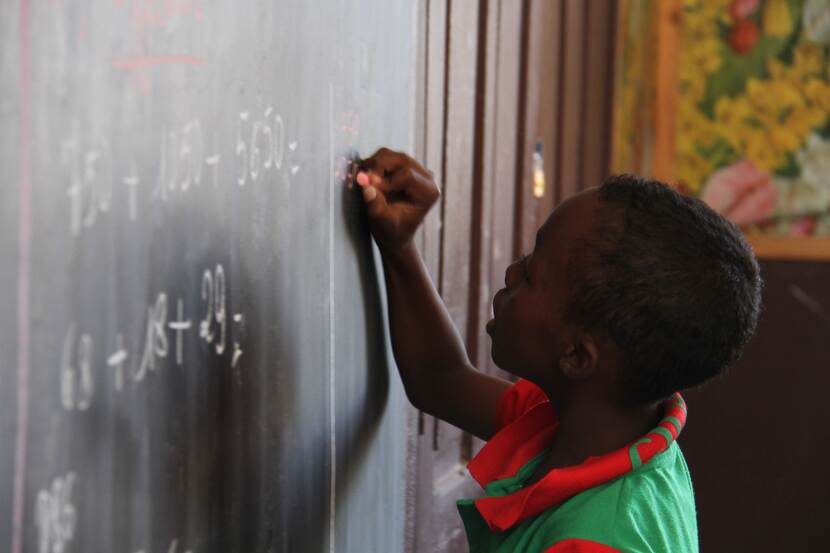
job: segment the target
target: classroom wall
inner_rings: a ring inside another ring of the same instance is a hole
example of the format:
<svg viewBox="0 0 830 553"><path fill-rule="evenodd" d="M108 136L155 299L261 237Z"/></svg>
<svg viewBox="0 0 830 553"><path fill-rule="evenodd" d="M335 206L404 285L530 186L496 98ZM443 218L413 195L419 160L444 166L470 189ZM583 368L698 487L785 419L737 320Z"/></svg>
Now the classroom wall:
<svg viewBox="0 0 830 553"><path fill-rule="evenodd" d="M424 0L421 4L420 106L424 115L418 133L416 154L436 173L445 198L430 215L421 238L421 248L434 279L466 341L470 355L480 369L507 377L489 360L489 341L480 328L489 316L491 296L502 284L504 267L516 256L531 247L535 231L553 207L575 192L596 184L609 173L615 52L619 45L615 19L625 3L612 0L532 0L521 2ZM830 263L761 260L765 285L763 313L757 333L739 364L723 379L687 394L691 418L679 441L689 463L698 499L701 551L796 551L827 539L827 530L804 513L825 513L830 487L822 470L827 451L827 432L823 429L821 392L827 387L830 350L825 339L830 329ZM463 467L480 446L480 441L424 414L415 412L414 474L407 542L407 551L466 551L466 539L455 509L455 499L481 494ZM543 143L546 190L539 198L534 194L532 154L538 141ZM643 113L653 113L651 104L639 106Z"/></svg>
<svg viewBox="0 0 830 553"><path fill-rule="evenodd" d="M420 114L416 153L435 174L443 193L441 203L430 213L420 236L420 247L434 281L465 341L470 359L481 370L509 378L490 361L490 341L484 331L494 293L502 287L507 264L532 247L535 232L555 204L585 187L597 185L608 170L615 0L533 0L522 2L425 0L420 4L423 42L419 56ZM479 486L467 475L465 466L483 442L423 413L414 413L414 475L406 550L467 552L467 543L454 501L482 494ZM537 143L542 144L545 187L534 192L532 159Z"/></svg>
<svg viewBox="0 0 830 553"><path fill-rule="evenodd" d="M830 263L760 260L764 284L763 309L757 331L739 363L724 377L688 394L689 418L680 442L688 462L696 492L701 551L809 551L830 540L830 527L824 523L830 502L830 473L826 470L830 447L830 430L826 424L825 397L830 381Z"/></svg>

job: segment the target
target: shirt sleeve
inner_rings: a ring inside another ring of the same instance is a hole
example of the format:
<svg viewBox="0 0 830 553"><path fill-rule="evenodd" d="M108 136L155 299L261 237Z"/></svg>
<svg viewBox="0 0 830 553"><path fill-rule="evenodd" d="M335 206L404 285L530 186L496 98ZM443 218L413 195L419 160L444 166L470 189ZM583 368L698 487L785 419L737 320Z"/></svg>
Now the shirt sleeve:
<svg viewBox="0 0 830 553"><path fill-rule="evenodd" d="M497 415L497 430L501 430L540 403L548 401L548 398L540 388L534 384L524 379L520 379L504 392L500 400Z"/></svg>
<svg viewBox="0 0 830 553"><path fill-rule="evenodd" d="M543 553L624 553L617 549L598 542L587 540L573 538L575 539L568 539L558 542L544 551Z"/></svg>

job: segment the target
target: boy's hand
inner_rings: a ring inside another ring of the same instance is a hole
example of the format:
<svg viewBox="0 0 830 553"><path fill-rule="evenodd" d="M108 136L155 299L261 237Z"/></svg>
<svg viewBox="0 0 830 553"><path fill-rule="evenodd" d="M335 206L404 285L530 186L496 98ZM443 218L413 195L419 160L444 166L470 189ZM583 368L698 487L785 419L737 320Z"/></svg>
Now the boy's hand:
<svg viewBox="0 0 830 553"><path fill-rule="evenodd" d="M384 256L384 267L391 338L396 363L409 399L415 407L486 440L497 431L497 415L500 399L510 383L479 372L473 368L460 335L434 286L424 263L413 244L414 233L440 194L430 172L407 155L382 148L371 157L358 164L359 171L354 180L362 189L367 206L371 231ZM463 401L467 397L475 397L477 401Z"/></svg>
<svg viewBox="0 0 830 553"><path fill-rule="evenodd" d="M371 232L382 252L390 252L404 248L411 243L415 232L432 206L440 196L439 188L433 179L432 173L411 157L382 147L374 154L361 163L355 181L363 190L363 198L367 204Z"/></svg>

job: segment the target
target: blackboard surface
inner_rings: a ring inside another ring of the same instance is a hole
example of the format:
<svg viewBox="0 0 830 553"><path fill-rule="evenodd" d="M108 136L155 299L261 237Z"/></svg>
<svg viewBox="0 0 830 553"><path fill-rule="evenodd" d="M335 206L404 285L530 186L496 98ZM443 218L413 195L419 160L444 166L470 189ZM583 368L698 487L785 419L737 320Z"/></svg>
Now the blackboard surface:
<svg viewBox="0 0 830 553"><path fill-rule="evenodd" d="M394 372L384 326L382 284L356 192L341 184L350 153L368 154L381 144L409 150L413 143L415 11L411 1L279 0L89 0L0 3L0 93L0 260L0 364L0 550L52 553L400 551L403 543L406 436L405 400Z"/></svg>

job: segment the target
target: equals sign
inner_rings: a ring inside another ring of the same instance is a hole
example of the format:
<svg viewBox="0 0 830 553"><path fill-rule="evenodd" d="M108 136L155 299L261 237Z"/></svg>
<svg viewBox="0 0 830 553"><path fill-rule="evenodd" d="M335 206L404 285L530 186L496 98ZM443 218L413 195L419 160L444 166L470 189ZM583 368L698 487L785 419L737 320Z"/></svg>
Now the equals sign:
<svg viewBox="0 0 830 553"><path fill-rule="evenodd" d="M288 145L289 149L293 152L297 150L298 143L295 139L295 141L291 141ZM296 175L299 170L300 170L300 166L298 165L292 165L290 169L290 171L292 175Z"/></svg>
<svg viewBox="0 0 830 553"><path fill-rule="evenodd" d="M238 341L234 341L232 357L231 362L231 367L235 368L239 360L243 353ZM232 320L233 318L234 323L240 324L244 324L244 319L242 313L238 313L233 315Z"/></svg>

